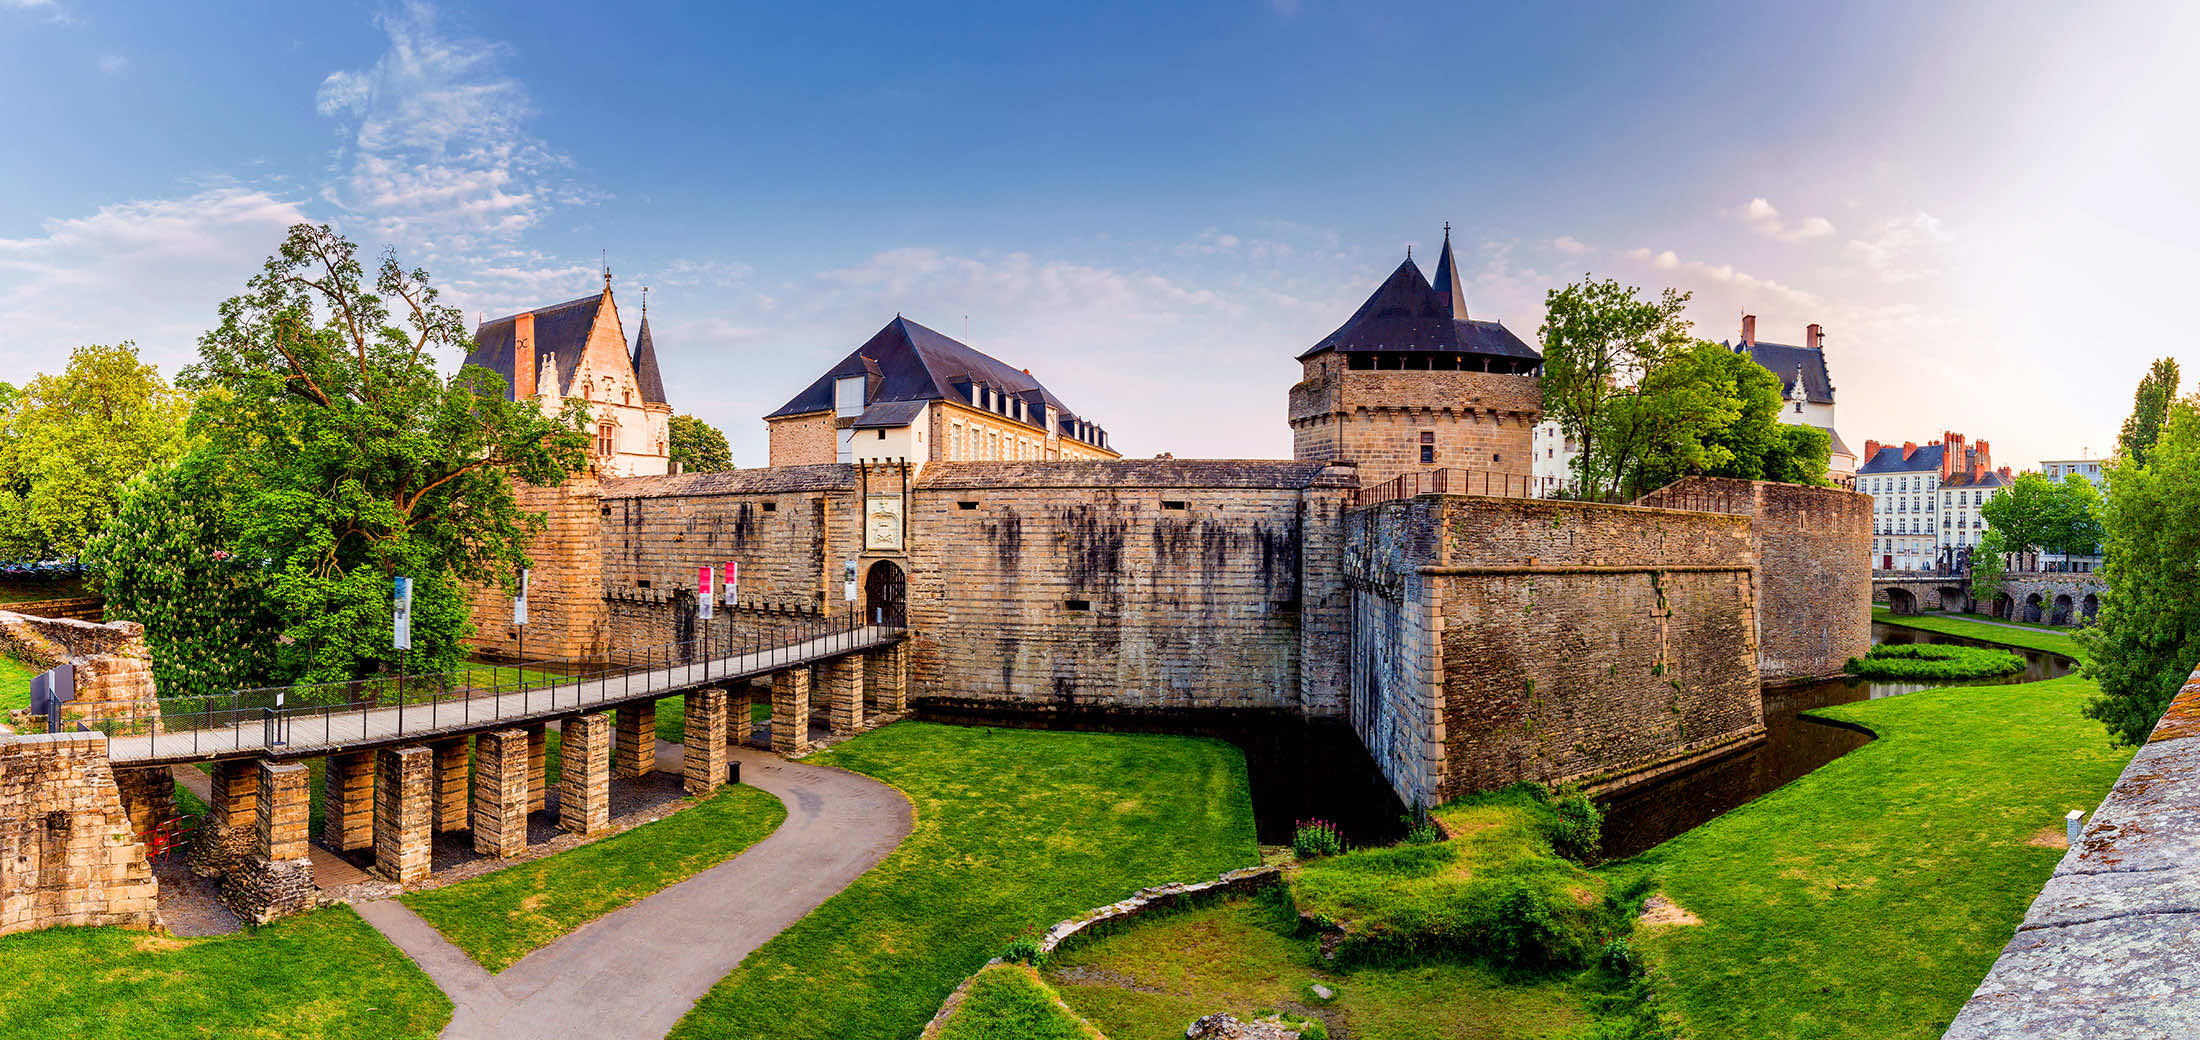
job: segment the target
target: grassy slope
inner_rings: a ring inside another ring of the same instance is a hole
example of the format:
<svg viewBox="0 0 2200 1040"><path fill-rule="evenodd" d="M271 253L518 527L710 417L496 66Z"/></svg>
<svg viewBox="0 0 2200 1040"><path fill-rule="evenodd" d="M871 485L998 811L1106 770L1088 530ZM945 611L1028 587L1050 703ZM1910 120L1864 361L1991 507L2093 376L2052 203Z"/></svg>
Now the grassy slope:
<svg viewBox="0 0 2200 1040"><path fill-rule="evenodd" d="M1570 1036L1584 1025L1586 997L1569 978L1509 984L1484 967L1439 960L1399 967L1364 967L1341 973L1323 963L1312 939L1295 936L1295 918L1266 899L1243 899L1150 919L1059 953L1048 965L1047 976L1072 1008L1114 1040L1176 1040L1195 1017L1224 1010L1245 1018L1283 1009L1343 1026L1358 1040L1488 1040ZM1330 987L1336 995L1332 1004L1319 1007L1307 987L1314 981Z"/></svg>
<svg viewBox="0 0 2200 1040"><path fill-rule="evenodd" d="M401 899L486 969L498 973L535 949L588 922L731 857L770 834L786 818L786 809L772 796L756 788L735 785L667 818L573 850L446 887L406 895Z"/></svg>
<svg viewBox="0 0 2200 1040"><path fill-rule="evenodd" d="M983 968L973 980L962 1004L937 1036L937 1040L1103 1040L1097 1032L1056 1003L1056 997L1028 965L1005 963Z"/></svg>
<svg viewBox="0 0 2200 1040"><path fill-rule="evenodd" d="M281 921L264 928L225 937L181 941L118 928L55 928L0 938L0 960L14 981L0 1007L0 1037L138 1038L187 1036L255 1038L423 1038L436 1036L450 1016L451 1004L418 968L347 907L336 907Z"/></svg>
<svg viewBox="0 0 2200 1040"><path fill-rule="evenodd" d="M2057 630L2008 627L1998 623L1991 624L1967 619L1960 615L1927 614L1917 615L1897 615L1875 606L1872 617L1874 621L1900 626L1994 642L2017 647L2045 651L2082 659L2083 654L2075 638L2068 634L2068 629Z"/></svg>
<svg viewBox="0 0 2200 1040"><path fill-rule="evenodd" d="M1222 742L1190 738L969 728L904 722L857 737L812 760L870 775L899 788L915 806L916 830L886 861L754 953L698 1004L672 1033L675 1038L735 1037L814 1038L914 1036L955 986L1013 938L1156 882L1202 878L1258 859L1242 753Z"/></svg>
<svg viewBox="0 0 2200 1040"><path fill-rule="evenodd" d="M40 672L37 668L0 654L0 713L27 708L30 702L29 682Z"/></svg>
<svg viewBox="0 0 2200 1040"><path fill-rule="evenodd" d="M2095 687L2074 676L2030 684L1953 688L1843 705L1813 713L1871 727L1880 739L1612 870L1655 869L1668 895L1704 920L1701 926L1653 928L1642 939L1660 970L1662 997L1700 1040L1720 1038L1937 1038L1995 958L2062 853L2027 842L2038 835L2059 835L2064 811L2096 805L2131 754L2111 747L2100 725L2078 714ZM2015 639L2031 634L1972 624Z"/></svg>

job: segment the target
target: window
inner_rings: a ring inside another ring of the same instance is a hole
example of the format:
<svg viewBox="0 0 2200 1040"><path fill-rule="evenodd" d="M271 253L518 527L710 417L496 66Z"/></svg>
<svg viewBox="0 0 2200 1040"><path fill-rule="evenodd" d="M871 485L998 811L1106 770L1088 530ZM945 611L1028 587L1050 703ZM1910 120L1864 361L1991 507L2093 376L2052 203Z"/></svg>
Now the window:
<svg viewBox="0 0 2200 1040"><path fill-rule="evenodd" d="M761 507L763 512L771 513L776 511L776 503L768 501L763 503Z"/></svg>
<svg viewBox="0 0 2200 1040"><path fill-rule="evenodd" d="M1432 464L1435 460L1435 449L1433 445L1423 444L1420 448L1420 461L1424 464Z"/></svg>
<svg viewBox="0 0 2200 1040"><path fill-rule="evenodd" d="M884 441L887 436L887 431L883 428L877 429L877 440Z"/></svg>
<svg viewBox="0 0 2200 1040"><path fill-rule="evenodd" d="M1181 500L1163 500L1160 507L1165 510L1188 510L1188 502Z"/></svg>
<svg viewBox="0 0 2200 1040"><path fill-rule="evenodd" d="M977 501L959 501L957 504L959 509L964 510L976 510L979 504Z"/></svg>
<svg viewBox="0 0 2200 1040"><path fill-rule="evenodd" d="M609 425L599 426L596 447L597 455L608 456L613 453L613 427Z"/></svg>
<svg viewBox="0 0 2200 1040"><path fill-rule="evenodd" d="M1065 609L1069 611L1090 611L1090 602L1082 599L1069 599L1064 602Z"/></svg>
<svg viewBox="0 0 2200 1040"><path fill-rule="evenodd" d="M865 400L866 376L849 376L835 380L835 405L836 415L840 417L853 417L861 414L864 409Z"/></svg>

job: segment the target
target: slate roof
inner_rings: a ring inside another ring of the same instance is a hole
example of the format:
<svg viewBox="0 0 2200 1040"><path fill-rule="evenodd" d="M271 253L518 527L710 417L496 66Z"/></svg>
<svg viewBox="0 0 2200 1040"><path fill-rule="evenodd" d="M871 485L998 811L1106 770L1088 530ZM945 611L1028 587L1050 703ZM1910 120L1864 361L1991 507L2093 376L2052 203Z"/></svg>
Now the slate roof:
<svg viewBox="0 0 2200 1040"><path fill-rule="evenodd" d="M1920 446L1906 461L1902 456L1902 445L1882 446L1878 454L1861 462L1856 471L1858 475L1872 475L1886 473L1907 473L1925 471L1940 472L1945 446L1937 445Z"/></svg>
<svg viewBox="0 0 2200 1040"><path fill-rule="evenodd" d="M988 385L1026 401L1027 426L1044 429L1044 405L1053 405L1062 424L1079 418L1030 374L899 315L766 419L828 411L834 407L833 388L836 379L863 374L873 379L867 399L874 408L882 403L951 400L968 405L967 390L957 388L957 383Z"/></svg>
<svg viewBox="0 0 2200 1040"><path fill-rule="evenodd" d="M903 401L880 401L869 406L852 424L857 428L896 428L910 424L929 405L929 401L919 400Z"/></svg>
<svg viewBox="0 0 2200 1040"><path fill-rule="evenodd" d="M1440 292L1425 278L1416 264L1408 257L1345 324L1298 357L1302 361L1329 350L1344 352L1411 351L1472 354L1540 361L1543 355L1498 322L1465 318L1464 299L1455 292ZM1451 263L1448 244L1438 272L1454 286L1458 284L1456 269Z"/></svg>
<svg viewBox="0 0 2200 1040"><path fill-rule="evenodd" d="M1449 236L1450 228L1448 222L1445 226L1443 243L1439 263L1432 279L1432 285L1444 305L1448 307L1454 320L1465 320L1469 318Z"/></svg>
<svg viewBox="0 0 2200 1040"><path fill-rule="evenodd" d="M560 386L569 386L585 351L587 338L596 321L605 293L596 294L533 311L535 325L533 370L539 372L545 356L555 356ZM509 400L515 380L512 361L517 314L483 323L475 333L476 349L468 355L464 363L488 369L504 377Z"/></svg>
<svg viewBox="0 0 2200 1040"><path fill-rule="evenodd" d="M931 462L917 479L916 486L923 489L1084 488L1151 488L1174 489L1229 488L1303 489L1314 485L1330 464L1321 461L1265 460L1118 459L1003 462Z"/></svg>
<svg viewBox="0 0 2200 1040"><path fill-rule="evenodd" d="M1835 429L1831 427L1816 427L1822 430L1828 435L1830 446L1830 453L1836 455L1847 455L1853 458L1855 454L1846 444Z"/></svg>
<svg viewBox="0 0 2200 1040"><path fill-rule="evenodd" d="M1834 404L1834 394L1823 351L1800 346L1771 343L1760 340L1748 348L1728 344L1729 348L1738 353L1746 352L1759 364L1781 380L1783 396L1793 393L1799 367L1808 404Z"/></svg>
<svg viewBox="0 0 2200 1040"><path fill-rule="evenodd" d="M1966 488L1990 488L2006 486L2012 482L2003 480L1997 470L1984 473L1975 481L1969 479L1968 473L1958 472L1942 483L1943 488L1961 487Z"/></svg>
<svg viewBox="0 0 2200 1040"><path fill-rule="evenodd" d="M645 404L668 404L645 307L631 358L638 386Z"/></svg>
<svg viewBox="0 0 2200 1040"><path fill-rule="evenodd" d="M718 494L768 494L852 490L858 486L856 467L848 464L814 464L808 465L763 467L702 473L629 477L602 480L599 494L602 499L645 498Z"/></svg>

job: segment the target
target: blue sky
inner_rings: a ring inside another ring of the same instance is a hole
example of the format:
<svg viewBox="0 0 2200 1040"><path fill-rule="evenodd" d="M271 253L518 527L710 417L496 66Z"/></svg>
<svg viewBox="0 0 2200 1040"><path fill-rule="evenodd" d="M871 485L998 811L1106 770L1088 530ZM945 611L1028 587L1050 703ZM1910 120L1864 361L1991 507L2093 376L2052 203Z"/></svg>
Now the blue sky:
<svg viewBox="0 0 2200 1040"><path fill-rule="evenodd" d="M497 315L589 292L607 255L631 332L645 283L675 405L724 426L743 465L763 462L761 417L899 311L1031 370L1135 455L1284 456L1292 357L1338 325L1411 246L1431 260L1444 220L1455 224L1471 308L1532 336L1544 291L1586 272L1695 291L1699 333L1724 339L1753 311L1763 338L1794 343L1806 322L1824 323L1846 440L1927 440L1950 428L1992 441L2005 465L2107 448L2146 362L2189 338L2179 307L2197 267L2188 107L2200 83L2184 57L2200 21L2181 5L1959 4L1492 6L1297 1L1093 6L781 5L684 10L670 5L114 5L91 0L0 0L0 300L0 380L58 368L72 345L133 338L170 373L292 220L320 220L429 268L468 313Z"/></svg>

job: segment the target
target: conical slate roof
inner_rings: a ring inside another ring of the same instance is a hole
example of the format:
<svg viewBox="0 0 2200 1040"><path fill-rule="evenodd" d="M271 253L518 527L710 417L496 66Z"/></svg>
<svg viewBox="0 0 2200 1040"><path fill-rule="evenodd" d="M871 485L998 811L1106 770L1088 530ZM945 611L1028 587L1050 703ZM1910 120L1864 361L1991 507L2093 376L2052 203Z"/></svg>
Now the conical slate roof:
<svg viewBox="0 0 2200 1040"><path fill-rule="evenodd" d="M645 404L668 404L662 380L661 373L645 308L637 336L632 358L634 373Z"/></svg>
<svg viewBox="0 0 2200 1040"><path fill-rule="evenodd" d="M1397 351L1472 354L1540 361L1541 354L1498 322L1465 318L1459 283L1448 243L1438 272L1453 288L1448 295L1429 283L1411 258L1404 261L1342 326L1299 357L1302 361L1329 349L1347 353Z"/></svg>
<svg viewBox="0 0 2200 1040"><path fill-rule="evenodd" d="M1433 287L1441 303L1448 308L1453 320L1465 320L1469 318L1450 239L1450 228L1446 223L1440 259L1433 280Z"/></svg>

